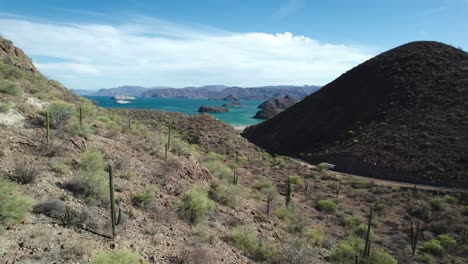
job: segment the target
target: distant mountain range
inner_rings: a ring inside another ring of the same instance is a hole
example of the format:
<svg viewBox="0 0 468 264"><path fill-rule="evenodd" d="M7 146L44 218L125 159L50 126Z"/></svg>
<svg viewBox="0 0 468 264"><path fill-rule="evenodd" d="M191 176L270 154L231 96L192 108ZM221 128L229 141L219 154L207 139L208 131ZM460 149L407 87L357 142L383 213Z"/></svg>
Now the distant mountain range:
<svg viewBox="0 0 468 264"><path fill-rule="evenodd" d="M296 86L286 85L274 86L252 87L245 88L243 87L232 87L221 85L206 85L208 86L179 88L165 87L156 87L148 88L137 86L124 86L113 88L101 89L96 91L90 90L74 90L74 92L80 95L97 96L105 96L124 95L140 97L180 98L208 98L220 100L230 95L242 100L265 100L276 97L282 97L289 95L302 98L316 91L321 87L317 86Z"/></svg>

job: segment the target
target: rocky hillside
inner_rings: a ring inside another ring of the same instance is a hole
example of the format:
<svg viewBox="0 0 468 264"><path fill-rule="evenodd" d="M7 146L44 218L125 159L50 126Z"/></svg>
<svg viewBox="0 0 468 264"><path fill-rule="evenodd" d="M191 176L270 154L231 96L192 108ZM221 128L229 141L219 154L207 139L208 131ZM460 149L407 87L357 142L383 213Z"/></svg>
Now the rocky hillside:
<svg viewBox="0 0 468 264"><path fill-rule="evenodd" d="M33 64L30 58L24 54L22 50L14 46L12 42L3 38L0 34L0 58L13 65L23 70L33 72L37 72L37 70Z"/></svg>
<svg viewBox="0 0 468 264"><path fill-rule="evenodd" d="M246 130L243 135L253 142L274 152L300 157L313 163L326 162L336 164L336 170L372 177L445 186L461 186L468 187L468 135L467 131L468 117L467 107L468 97L468 54L462 50L437 42L413 42L385 52L365 62L344 74L315 93L269 120Z"/></svg>

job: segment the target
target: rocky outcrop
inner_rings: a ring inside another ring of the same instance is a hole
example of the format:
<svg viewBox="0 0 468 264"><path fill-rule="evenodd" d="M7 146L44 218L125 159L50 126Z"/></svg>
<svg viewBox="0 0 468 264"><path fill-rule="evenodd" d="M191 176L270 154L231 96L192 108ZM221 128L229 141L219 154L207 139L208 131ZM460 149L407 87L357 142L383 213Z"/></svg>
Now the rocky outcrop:
<svg viewBox="0 0 468 264"><path fill-rule="evenodd" d="M266 119L270 118L274 116L283 110L288 108L293 105L300 100L299 99L299 98L290 95L286 95L286 96L278 98L272 98L264 102L257 107L263 110L258 111L254 117L252 118L261 119Z"/></svg>
<svg viewBox="0 0 468 264"><path fill-rule="evenodd" d="M272 117L278 114L281 110L277 108L271 107L267 107L257 112L256 115L252 118L259 119L267 119Z"/></svg>
<svg viewBox="0 0 468 264"><path fill-rule="evenodd" d="M224 96L223 101L236 102L240 100L235 96L231 95L230 95L229 95L225 97Z"/></svg>
<svg viewBox="0 0 468 264"><path fill-rule="evenodd" d="M290 95L286 95L286 96L278 98L272 98L264 102L257 107L261 109L271 108L286 109L293 105L300 100L299 99L299 98Z"/></svg>
<svg viewBox="0 0 468 264"><path fill-rule="evenodd" d="M23 70L31 72L37 72L36 68L33 64L31 59L26 55L24 54L22 50L14 46L10 40L5 39L0 35L0 58L8 61L8 63L13 65Z"/></svg>
<svg viewBox="0 0 468 264"><path fill-rule="evenodd" d="M201 106L198 110L199 113L214 113L229 112L229 110L228 109L224 107L208 106Z"/></svg>
<svg viewBox="0 0 468 264"><path fill-rule="evenodd" d="M225 107L240 106L244 105L240 102L229 102L231 103L226 103L222 105Z"/></svg>

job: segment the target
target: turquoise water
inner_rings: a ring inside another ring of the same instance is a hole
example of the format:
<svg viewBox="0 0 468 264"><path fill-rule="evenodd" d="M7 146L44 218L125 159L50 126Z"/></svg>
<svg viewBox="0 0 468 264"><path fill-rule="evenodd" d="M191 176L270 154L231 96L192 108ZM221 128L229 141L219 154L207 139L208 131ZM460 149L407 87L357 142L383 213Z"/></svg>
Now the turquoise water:
<svg viewBox="0 0 468 264"><path fill-rule="evenodd" d="M99 106L107 108L124 108L145 109L164 110L162 111L178 112L191 115L198 114L198 108L203 105L216 106L222 106L226 101L216 101L205 99L169 98L137 98L129 104L116 104L112 98L107 96L85 96L88 98L96 101ZM227 124L245 126L256 124L262 122L260 120L252 118L259 109L256 107L263 102L262 101L252 100L241 100L243 106L227 107L229 112L222 113L212 113L212 115L221 121Z"/></svg>

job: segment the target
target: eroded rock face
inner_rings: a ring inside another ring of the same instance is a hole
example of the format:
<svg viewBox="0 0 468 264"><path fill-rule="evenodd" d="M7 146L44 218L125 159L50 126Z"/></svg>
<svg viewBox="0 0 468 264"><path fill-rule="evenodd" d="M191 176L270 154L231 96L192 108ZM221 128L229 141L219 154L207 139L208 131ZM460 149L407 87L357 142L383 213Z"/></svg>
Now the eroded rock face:
<svg viewBox="0 0 468 264"><path fill-rule="evenodd" d="M215 113L226 112L230 111L228 109L223 107L209 106L201 106L198 111L200 113Z"/></svg>
<svg viewBox="0 0 468 264"><path fill-rule="evenodd" d="M22 50L14 46L12 42L0 36L0 58L8 60L9 63L16 66L21 69L27 71L33 72L37 72L37 68L33 65L32 61L29 57L24 54Z"/></svg>

